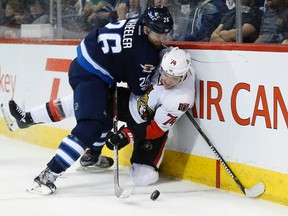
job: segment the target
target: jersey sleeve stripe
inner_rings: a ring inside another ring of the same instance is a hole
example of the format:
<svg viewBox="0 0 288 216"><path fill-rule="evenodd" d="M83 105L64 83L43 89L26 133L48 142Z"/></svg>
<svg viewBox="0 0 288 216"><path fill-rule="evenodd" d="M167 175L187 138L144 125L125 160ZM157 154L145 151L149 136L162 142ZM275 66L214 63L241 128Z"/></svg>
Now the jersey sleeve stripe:
<svg viewBox="0 0 288 216"><path fill-rule="evenodd" d="M111 84L115 83L115 81L111 74L100 65L95 62L90 56L85 46L84 39L77 48L77 59L79 63L83 68L92 73L97 75L98 76L103 80L109 84Z"/></svg>
<svg viewBox="0 0 288 216"><path fill-rule="evenodd" d="M161 137L164 133L164 132L153 119L150 124L150 125L147 126L146 131L146 139L155 139Z"/></svg>

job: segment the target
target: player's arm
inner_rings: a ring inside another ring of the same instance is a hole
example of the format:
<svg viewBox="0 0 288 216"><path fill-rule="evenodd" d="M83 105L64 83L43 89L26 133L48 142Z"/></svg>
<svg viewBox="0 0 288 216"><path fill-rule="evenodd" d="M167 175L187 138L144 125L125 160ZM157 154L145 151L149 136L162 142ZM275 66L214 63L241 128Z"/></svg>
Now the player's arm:
<svg viewBox="0 0 288 216"><path fill-rule="evenodd" d="M157 66L159 65L161 54L163 56L162 51L158 52L150 50L147 55L143 56L143 53L147 53L142 51L141 50L141 49L145 49L145 48L141 46L140 52L139 56L134 57L136 62L140 62L137 64L131 65L131 69L126 69L130 71L127 78L128 80L127 82L130 90L133 94L138 95L143 95L151 84L151 80L154 75L155 75L157 70ZM130 57L133 58L133 56Z"/></svg>
<svg viewBox="0 0 288 216"><path fill-rule="evenodd" d="M145 133L146 134L143 134L141 138L150 139L156 139L162 136L165 132L170 130L181 116L191 107L191 102L187 101L188 102L182 101L184 102L177 102L176 98L173 98L174 100L171 98L167 98L167 100L156 110L154 118L146 128Z"/></svg>
<svg viewBox="0 0 288 216"><path fill-rule="evenodd" d="M108 148L112 150L114 145L118 145L118 150L130 143L134 143L134 137L140 140L151 140L156 139L162 136L166 131L170 130L179 118L192 106L192 101L187 99L187 102L181 102L175 102L175 100L178 101L177 98L180 98L181 101L181 97L177 97L175 97L173 102L172 98L167 98L163 104L157 109L153 120L139 124L134 125L130 127L123 127L115 134L111 133L111 134L107 136L106 144Z"/></svg>

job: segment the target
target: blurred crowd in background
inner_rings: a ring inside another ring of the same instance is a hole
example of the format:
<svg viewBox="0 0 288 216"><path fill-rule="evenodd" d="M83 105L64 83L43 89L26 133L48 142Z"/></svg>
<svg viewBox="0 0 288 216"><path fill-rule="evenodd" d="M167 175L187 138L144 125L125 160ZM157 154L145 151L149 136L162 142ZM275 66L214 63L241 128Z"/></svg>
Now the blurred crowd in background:
<svg viewBox="0 0 288 216"><path fill-rule="evenodd" d="M0 38L21 38L21 25L46 24L50 25L59 33L54 35L54 39L81 39L85 37L89 31L95 28L105 26L108 22L132 18L139 18L147 7L163 5L168 7L174 19L175 25L172 33L170 39L174 41L221 42L239 42L239 29L241 29L241 38L240 42L247 43L288 44L288 0L238 0L207 0L40 0L0 0Z"/></svg>

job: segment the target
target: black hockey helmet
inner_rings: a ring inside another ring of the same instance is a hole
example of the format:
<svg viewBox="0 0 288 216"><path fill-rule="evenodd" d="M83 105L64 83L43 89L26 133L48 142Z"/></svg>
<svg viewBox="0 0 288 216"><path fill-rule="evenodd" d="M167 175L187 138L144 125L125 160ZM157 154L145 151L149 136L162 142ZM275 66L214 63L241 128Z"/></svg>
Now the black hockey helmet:
<svg viewBox="0 0 288 216"><path fill-rule="evenodd" d="M167 7L163 6L159 6L161 7L149 7L145 10L143 14L142 21L148 28L157 33L169 33L173 28L173 23L174 25L173 19Z"/></svg>

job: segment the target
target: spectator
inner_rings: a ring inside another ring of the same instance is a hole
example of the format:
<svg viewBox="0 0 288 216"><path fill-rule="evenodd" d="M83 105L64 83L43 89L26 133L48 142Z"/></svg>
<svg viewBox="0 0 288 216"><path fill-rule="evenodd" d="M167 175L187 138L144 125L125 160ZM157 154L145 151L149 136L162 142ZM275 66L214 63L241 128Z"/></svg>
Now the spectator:
<svg viewBox="0 0 288 216"><path fill-rule="evenodd" d="M93 13L92 7L88 10L88 5L92 6L92 2L87 2L84 0L62 0L62 25L63 29L62 33L64 38L76 38L74 39L84 38L88 34L90 30L99 26L103 26L107 24L112 18L113 13L117 14L111 4L100 9L97 13ZM113 0L109 0L109 2L113 2ZM96 17L95 19L93 18L94 14ZM85 5L85 10L84 8Z"/></svg>
<svg viewBox="0 0 288 216"><path fill-rule="evenodd" d="M284 40L288 38L288 15L287 0L271 0L267 1L267 7L263 15L260 30L259 36L255 42L256 43L277 44L286 43Z"/></svg>
<svg viewBox="0 0 288 216"><path fill-rule="evenodd" d="M229 10L233 9L235 6L235 0L226 0L226 4ZM259 0L261 1L263 0ZM266 0L264 0L264 1L265 1Z"/></svg>
<svg viewBox="0 0 288 216"><path fill-rule="evenodd" d="M256 39L258 37L261 19L262 14L259 8L254 0L241 0L242 20L242 41L245 43L253 43ZM236 42L236 35L237 37L236 28L236 8L231 9L222 19L219 26L215 30L212 34L210 40L212 42Z"/></svg>
<svg viewBox="0 0 288 216"><path fill-rule="evenodd" d="M122 1L115 7L117 7L117 11L118 19L121 20L127 19L130 18L139 18L141 14L140 0L125 0L127 1Z"/></svg>
<svg viewBox="0 0 288 216"><path fill-rule="evenodd" d="M0 8L0 18L4 17L5 15L5 7L6 9L7 0L0 0L1 7Z"/></svg>
<svg viewBox="0 0 288 216"><path fill-rule="evenodd" d="M150 0L150 4L148 1L148 5L151 5L152 3L152 6L159 7L162 5L167 7L171 13L172 16L174 20L174 25L173 30L170 34L168 38L168 40L172 40L174 33L175 35L175 30L179 24L179 14L181 14L180 17L183 15L179 9L172 4L171 5L171 0L154 0L151 2Z"/></svg>
<svg viewBox="0 0 288 216"><path fill-rule="evenodd" d="M93 0L89 2L85 1L84 2L83 6L81 7L83 7L81 11L81 15L84 16L88 17L94 13L92 12L95 12L108 5L109 4L109 0Z"/></svg>
<svg viewBox="0 0 288 216"><path fill-rule="evenodd" d="M15 9L15 20L18 25L30 23L28 22L31 22L31 18L32 19L30 15L29 10L25 8L25 7L21 5L20 7L19 5L19 7Z"/></svg>
<svg viewBox="0 0 288 216"><path fill-rule="evenodd" d="M45 2L38 0L30 0L27 2L32 18L32 20L30 24L48 24L49 22L49 17L46 10L46 2L44 1Z"/></svg>
<svg viewBox="0 0 288 216"><path fill-rule="evenodd" d="M4 15L4 11L3 6L1 0L0 3L0 18L1 20Z"/></svg>
<svg viewBox="0 0 288 216"><path fill-rule="evenodd" d="M63 0L61 1L62 5L63 6L61 7L66 9L72 7L74 11L75 9L76 11L76 8L77 0Z"/></svg>
<svg viewBox="0 0 288 216"><path fill-rule="evenodd" d="M123 20L127 19L127 18L129 15L129 8L128 1L124 2L120 1L119 2L116 6L116 8L118 20Z"/></svg>
<svg viewBox="0 0 288 216"><path fill-rule="evenodd" d="M84 2L83 0L77 0L75 4L74 5L74 6L76 10L76 13L77 11L80 16L81 13L83 8Z"/></svg>
<svg viewBox="0 0 288 216"><path fill-rule="evenodd" d="M162 5L167 7L171 13L173 17L175 16L176 8L173 8L171 2L171 0L154 0L154 6L158 7Z"/></svg>
<svg viewBox="0 0 288 216"><path fill-rule="evenodd" d="M7 4L5 10L5 15L0 20L0 37L10 38L9 34L5 33L7 32L9 33L10 31L15 29L15 28L19 27L15 19L15 11L20 5L20 3L14 0L7 2ZM12 38L15 38L15 36L13 33Z"/></svg>
<svg viewBox="0 0 288 216"><path fill-rule="evenodd" d="M24 6L20 5L19 7L15 9L15 15L14 15L16 23L15 28L13 28L9 29L4 32L4 38L19 38L20 36L20 28L21 24L25 24L30 23L31 19L30 13L29 12Z"/></svg>
<svg viewBox="0 0 288 216"><path fill-rule="evenodd" d="M20 3L16 1L9 1L6 6L5 11L5 15L0 21L0 25L10 26L13 27L17 25L16 21L15 20L15 9L19 7L20 5Z"/></svg>
<svg viewBox="0 0 288 216"><path fill-rule="evenodd" d="M104 26L112 20L110 20L111 16L111 13L115 10L110 0L91 0L90 2L86 2L80 14L83 16L85 21L87 25L87 30L89 31L93 29L94 28L102 27Z"/></svg>
<svg viewBox="0 0 288 216"><path fill-rule="evenodd" d="M72 14L74 15L75 13L79 13L79 7L77 7L77 1L75 0L62 0L61 3L62 10L62 14L69 15L67 14ZM56 10L55 5L53 9L54 10Z"/></svg>
<svg viewBox="0 0 288 216"><path fill-rule="evenodd" d="M81 2L73 0L66 0L64 1L62 0L62 21L63 33L64 37L71 38L81 38L85 37L88 32L85 31L87 27L86 26L84 17L79 15L80 11L80 4L82 1Z"/></svg>
<svg viewBox="0 0 288 216"><path fill-rule="evenodd" d="M183 17L181 22L179 22L183 24L181 26L179 25L178 29L174 36L174 40L195 41L209 41L212 33L218 26L224 13L228 12L228 8L223 0L200 0L195 4L191 6L191 12L189 17Z"/></svg>

